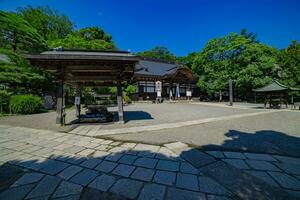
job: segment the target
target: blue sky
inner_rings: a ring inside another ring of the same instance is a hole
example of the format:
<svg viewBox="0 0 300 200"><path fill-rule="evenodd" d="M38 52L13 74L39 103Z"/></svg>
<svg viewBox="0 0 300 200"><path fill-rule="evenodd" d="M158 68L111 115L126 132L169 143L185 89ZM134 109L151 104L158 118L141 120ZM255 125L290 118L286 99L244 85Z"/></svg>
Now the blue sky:
<svg viewBox="0 0 300 200"><path fill-rule="evenodd" d="M212 38L226 35L232 32L239 32L242 28L246 28L250 31L258 34L258 39L262 42L278 48L285 48L293 39L300 40L300 0L222 0L130 0L41 0L0 0L0 10L13 11L18 7L29 5L36 6L43 5L47 5L56 10L67 15L76 24L76 28L80 28L88 26L99 26L112 35L115 42L119 49L126 50L130 49L133 52L146 50L154 47L158 45L167 47L170 51L179 56L195 51L200 51L208 41Z"/></svg>

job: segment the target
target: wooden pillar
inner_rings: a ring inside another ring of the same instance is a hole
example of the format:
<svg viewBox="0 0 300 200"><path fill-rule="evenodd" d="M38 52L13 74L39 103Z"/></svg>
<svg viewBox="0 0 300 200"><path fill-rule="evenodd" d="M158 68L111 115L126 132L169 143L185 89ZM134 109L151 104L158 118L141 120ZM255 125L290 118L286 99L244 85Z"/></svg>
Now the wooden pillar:
<svg viewBox="0 0 300 200"><path fill-rule="evenodd" d="M117 81L117 96L118 110L119 122L124 123L124 118L123 103L122 92L122 88L121 81Z"/></svg>
<svg viewBox="0 0 300 200"><path fill-rule="evenodd" d="M56 107L57 113L56 120L56 124L64 125L64 97L62 96L64 96L63 92L64 94L63 87L63 81L61 80L57 82L57 109Z"/></svg>
<svg viewBox="0 0 300 200"><path fill-rule="evenodd" d="M78 83L76 85L75 91L76 89L75 99L76 115L77 118L80 119L81 107L81 85L82 84Z"/></svg>
<svg viewBox="0 0 300 200"><path fill-rule="evenodd" d="M169 85L169 100L173 100L172 99L174 95L173 92L172 88L173 90L173 82L170 82ZM171 95L172 93L172 97Z"/></svg>
<svg viewBox="0 0 300 200"><path fill-rule="evenodd" d="M229 83L229 96L230 106L233 106L233 88L232 81L230 78Z"/></svg>

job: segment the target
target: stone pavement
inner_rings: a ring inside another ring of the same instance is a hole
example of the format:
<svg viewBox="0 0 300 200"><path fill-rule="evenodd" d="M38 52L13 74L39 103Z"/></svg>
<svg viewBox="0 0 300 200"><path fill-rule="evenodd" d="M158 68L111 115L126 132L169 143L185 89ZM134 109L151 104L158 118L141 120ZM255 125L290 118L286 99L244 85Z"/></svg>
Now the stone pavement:
<svg viewBox="0 0 300 200"><path fill-rule="evenodd" d="M124 142L100 139L92 137L18 127L0 126L0 162L5 168L0 168L0 176L10 169L6 166L17 167L23 169L23 175L18 174L12 179L11 184L5 184L1 182L0 200L21 199L136 199L202 199L206 200L219 199L295 199L300 198L300 158L266 154L214 151L201 151L181 142L165 144L161 146L131 142Z"/></svg>

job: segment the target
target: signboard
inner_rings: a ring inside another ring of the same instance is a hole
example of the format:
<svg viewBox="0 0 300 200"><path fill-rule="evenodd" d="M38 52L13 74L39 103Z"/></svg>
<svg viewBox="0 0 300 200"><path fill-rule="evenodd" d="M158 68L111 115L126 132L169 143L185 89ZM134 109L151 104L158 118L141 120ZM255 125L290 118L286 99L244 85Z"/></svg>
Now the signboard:
<svg viewBox="0 0 300 200"><path fill-rule="evenodd" d="M189 97L193 96L192 95L192 92L187 90L186 92L186 96Z"/></svg>
<svg viewBox="0 0 300 200"><path fill-rule="evenodd" d="M161 92L162 90L162 82L160 81L156 81L155 83L156 91L159 92L157 91Z"/></svg>
<svg viewBox="0 0 300 200"><path fill-rule="evenodd" d="M75 97L75 105L80 105L80 97L76 96L78 97Z"/></svg>
<svg viewBox="0 0 300 200"><path fill-rule="evenodd" d="M161 97L161 92L159 91L157 91L157 97Z"/></svg>

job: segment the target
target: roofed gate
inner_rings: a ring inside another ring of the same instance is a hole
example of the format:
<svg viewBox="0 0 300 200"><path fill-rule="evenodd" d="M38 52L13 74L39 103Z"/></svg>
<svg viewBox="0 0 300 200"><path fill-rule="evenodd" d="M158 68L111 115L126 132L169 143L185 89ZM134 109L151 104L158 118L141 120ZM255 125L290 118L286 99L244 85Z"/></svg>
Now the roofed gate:
<svg viewBox="0 0 300 200"><path fill-rule="evenodd" d="M38 54L25 56L30 62L31 64L54 74L57 79L57 114L56 123L60 124L64 124L63 107L64 103L63 90L63 83L69 83L77 87L77 91L80 86L117 86L117 93L118 111L119 121L124 121L122 94L122 81L129 81L133 78L135 66L139 59L135 56L126 51L61 51L49 51Z"/></svg>

